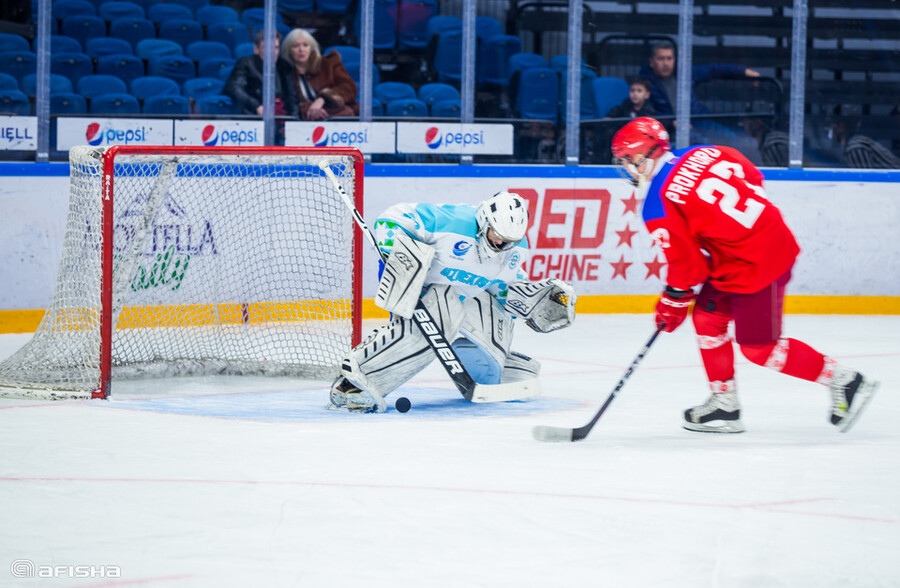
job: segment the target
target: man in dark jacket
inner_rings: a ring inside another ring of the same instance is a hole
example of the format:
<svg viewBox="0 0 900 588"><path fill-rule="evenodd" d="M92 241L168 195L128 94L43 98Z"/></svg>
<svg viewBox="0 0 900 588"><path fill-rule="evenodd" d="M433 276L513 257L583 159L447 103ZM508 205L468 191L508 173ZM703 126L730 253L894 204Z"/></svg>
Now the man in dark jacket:
<svg viewBox="0 0 900 588"><path fill-rule="evenodd" d="M263 77L264 31L260 30L254 40L254 54L240 58L236 63L224 87L224 94L228 95L240 107L242 114L263 115ZM298 118L299 112L298 101L291 82L291 65L277 57L275 81L275 114ZM280 34L275 35L275 56L279 55Z"/></svg>
<svg viewBox="0 0 900 588"><path fill-rule="evenodd" d="M657 115L675 115L673 104L676 96L677 80L675 74L675 52L673 44L665 41L656 44L652 47L650 59L640 70L639 76L650 80L652 87L650 101ZM692 80L694 84L712 79L753 77L760 77L758 72L740 65L728 64L709 64L707 65L695 65L692 69ZM691 114L708 114L709 110L700 102L692 88L691 97Z"/></svg>

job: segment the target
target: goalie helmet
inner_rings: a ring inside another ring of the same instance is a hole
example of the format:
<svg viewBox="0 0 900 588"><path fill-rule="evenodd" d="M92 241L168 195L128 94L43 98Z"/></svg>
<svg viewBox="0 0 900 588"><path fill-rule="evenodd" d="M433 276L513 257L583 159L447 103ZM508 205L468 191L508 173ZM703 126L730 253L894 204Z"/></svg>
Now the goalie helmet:
<svg viewBox="0 0 900 588"><path fill-rule="evenodd" d="M499 252L509 250L524 238L528 224L528 210L527 205L523 198L517 194L505 191L501 191L490 198L480 203L476 211L477 237L479 253L483 258L488 258ZM487 235L490 228L495 238L499 238L503 242L498 244Z"/></svg>
<svg viewBox="0 0 900 588"><path fill-rule="evenodd" d="M650 117L640 117L631 121L617 131L613 138L611 145L614 163L624 168L632 178L636 178L640 175L649 175L655 166L655 160L670 150L669 134L660 122ZM642 174L638 172L638 168L645 160L649 161L649 169L645 165L646 172Z"/></svg>

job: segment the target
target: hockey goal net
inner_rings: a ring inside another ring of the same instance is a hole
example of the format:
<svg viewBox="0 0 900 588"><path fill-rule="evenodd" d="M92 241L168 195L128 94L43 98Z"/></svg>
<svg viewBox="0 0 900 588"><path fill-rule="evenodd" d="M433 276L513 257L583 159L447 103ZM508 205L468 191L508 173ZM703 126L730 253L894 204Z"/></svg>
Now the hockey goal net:
<svg viewBox="0 0 900 588"><path fill-rule="evenodd" d="M337 373L341 358L359 341L361 237L350 212L317 163L325 159L360 211L362 207L363 158L357 150L346 148L275 148L113 147L106 150L82 146L70 150L70 205L55 294L32 340L0 365L0 395L54 399L108 396L111 378L220 374L289 375L323 380Z"/></svg>

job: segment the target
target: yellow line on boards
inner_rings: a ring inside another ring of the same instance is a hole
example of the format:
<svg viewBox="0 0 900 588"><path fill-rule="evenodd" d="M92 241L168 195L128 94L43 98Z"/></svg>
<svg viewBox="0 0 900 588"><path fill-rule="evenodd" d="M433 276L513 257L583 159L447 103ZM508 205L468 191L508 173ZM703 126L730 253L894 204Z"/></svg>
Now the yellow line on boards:
<svg viewBox="0 0 900 588"><path fill-rule="evenodd" d="M284 320L321 319L335 312L343 315L348 307L346 300L327 303L323 301L307 302L292 301L242 304L196 305L179 305L175 307L126 307L121 316L127 329L144 325L161 326L197 326L207 324L229 324L250 323ZM785 314L900 315L900 296L787 296L785 300ZM642 314L652 312L657 299L657 295L584 295L578 297L577 312L587 314ZM21 309L17 310L0 310L0 333L30 333L36 330L44 314L43 309ZM387 318L389 314L375 306L372 299L364 299L362 306L363 319ZM80 314L73 309L68 314L74 317ZM84 324L77 320L74 324Z"/></svg>

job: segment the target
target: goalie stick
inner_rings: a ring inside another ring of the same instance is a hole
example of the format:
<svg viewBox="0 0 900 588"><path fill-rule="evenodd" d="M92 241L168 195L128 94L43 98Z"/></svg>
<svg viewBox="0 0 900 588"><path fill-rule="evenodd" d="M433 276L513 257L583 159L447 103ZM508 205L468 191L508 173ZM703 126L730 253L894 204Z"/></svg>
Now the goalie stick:
<svg viewBox="0 0 900 588"><path fill-rule="evenodd" d="M587 436L617 395L655 341L662 330L657 329L640 351L599 410L587 424L574 429L561 427L545 426L535 426L532 431L534 438L539 441L556 442L569 441L573 442L582 440Z"/></svg>
<svg viewBox="0 0 900 588"><path fill-rule="evenodd" d="M429 345L459 391L466 400L476 403L501 402L526 399L538 395L540 391L538 379L534 378L517 382L493 385L476 383L466 369L427 309L420 299L416 304L413 314L413 321L421 331ZM378 245L377 240L351 199L336 177L327 160L321 160L318 164L353 215L356 222L384 263L386 257Z"/></svg>

